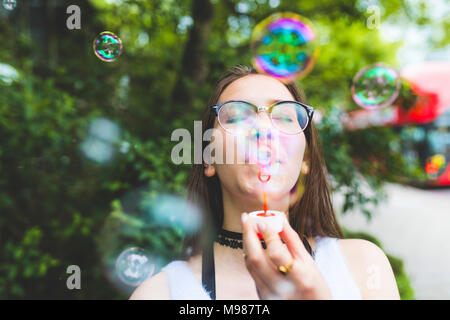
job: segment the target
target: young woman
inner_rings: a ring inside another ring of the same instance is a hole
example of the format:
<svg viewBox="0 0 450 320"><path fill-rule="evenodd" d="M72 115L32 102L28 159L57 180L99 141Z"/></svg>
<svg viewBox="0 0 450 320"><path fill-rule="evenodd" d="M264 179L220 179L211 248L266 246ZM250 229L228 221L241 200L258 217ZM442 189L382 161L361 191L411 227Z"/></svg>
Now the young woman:
<svg viewBox="0 0 450 320"><path fill-rule="evenodd" d="M247 159L244 164L236 162L194 164L189 184L189 199L203 206L208 214L203 230L188 240L192 252L189 259L172 261L157 274L140 285L130 299L362 299L400 299L393 272L387 258L380 248L368 241L357 239L343 239L333 210L326 178L326 169L320 153L318 135L312 121L312 108L304 104L302 95L294 83L287 84L244 66L237 66L230 69L219 81L211 97L203 118L203 131L214 127L223 139L223 158L234 151L238 155L243 140L255 141L277 139L278 146L276 154L272 157L277 169L264 184L258 178L261 168ZM263 209L263 200L267 201L268 209L284 212L283 229L279 236L270 224L254 224L246 213ZM258 239L258 232L264 239Z"/></svg>

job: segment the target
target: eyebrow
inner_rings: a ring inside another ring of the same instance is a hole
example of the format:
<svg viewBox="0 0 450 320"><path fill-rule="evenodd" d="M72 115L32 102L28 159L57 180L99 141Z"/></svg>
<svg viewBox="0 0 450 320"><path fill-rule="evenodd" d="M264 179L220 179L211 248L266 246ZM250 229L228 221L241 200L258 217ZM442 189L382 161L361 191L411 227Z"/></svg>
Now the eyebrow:
<svg viewBox="0 0 450 320"><path fill-rule="evenodd" d="M280 102L280 101L284 101L286 100L274 99L272 100L270 100L270 104L274 104Z"/></svg>
<svg viewBox="0 0 450 320"><path fill-rule="evenodd" d="M267 105L269 106L277 103L283 101L292 101L294 100L286 99L271 99ZM246 101L248 100L236 99L229 99L232 100L237 100ZM247 101L250 102L251 104L255 104L253 102ZM224 101L220 103L226 102Z"/></svg>
<svg viewBox="0 0 450 320"><path fill-rule="evenodd" d="M275 104L279 102L286 101L293 101L293 99L273 99L269 101L269 105L271 105Z"/></svg>

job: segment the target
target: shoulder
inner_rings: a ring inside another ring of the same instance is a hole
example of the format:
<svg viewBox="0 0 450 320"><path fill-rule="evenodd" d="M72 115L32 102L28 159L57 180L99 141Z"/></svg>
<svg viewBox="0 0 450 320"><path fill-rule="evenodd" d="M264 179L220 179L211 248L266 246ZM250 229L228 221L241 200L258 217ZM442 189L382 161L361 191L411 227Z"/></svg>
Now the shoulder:
<svg viewBox="0 0 450 320"><path fill-rule="evenodd" d="M131 296L129 300L167 300L171 299L169 283L166 273L163 268L160 272L145 281L140 285L136 289ZM191 271L199 280L201 283L201 255L197 255L190 258L186 263ZM172 263L181 262L179 261L172 261Z"/></svg>
<svg viewBox="0 0 450 320"><path fill-rule="evenodd" d="M370 241L362 239L339 239L338 242L340 248L343 254L347 257L352 258L356 262L360 263L369 262L378 262L387 261L387 258L384 252L377 245ZM356 261L354 258L357 258Z"/></svg>
<svg viewBox="0 0 450 320"><path fill-rule="evenodd" d="M130 300L170 300L170 295L168 283L166 275L164 271L161 271L145 281L140 285L136 289L131 296Z"/></svg>
<svg viewBox="0 0 450 320"><path fill-rule="evenodd" d="M368 299L399 299L399 295L394 274L388 259L382 249L370 241L361 239L339 239L338 243L344 259L360 290L363 298Z"/></svg>

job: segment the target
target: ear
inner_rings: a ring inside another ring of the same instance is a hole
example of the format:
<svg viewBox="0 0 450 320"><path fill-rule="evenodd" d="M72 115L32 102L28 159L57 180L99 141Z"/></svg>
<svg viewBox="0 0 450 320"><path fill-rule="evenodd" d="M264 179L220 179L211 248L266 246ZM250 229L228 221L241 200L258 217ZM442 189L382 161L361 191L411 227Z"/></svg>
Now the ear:
<svg viewBox="0 0 450 320"><path fill-rule="evenodd" d="M212 165L204 164L204 169L205 167L204 172L205 176L210 177L214 176L216 172L215 171L215 167Z"/></svg>
<svg viewBox="0 0 450 320"><path fill-rule="evenodd" d="M302 162L301 171L302 174L308 174L309 172L309 161L306 161L306 160Z"/></svg>

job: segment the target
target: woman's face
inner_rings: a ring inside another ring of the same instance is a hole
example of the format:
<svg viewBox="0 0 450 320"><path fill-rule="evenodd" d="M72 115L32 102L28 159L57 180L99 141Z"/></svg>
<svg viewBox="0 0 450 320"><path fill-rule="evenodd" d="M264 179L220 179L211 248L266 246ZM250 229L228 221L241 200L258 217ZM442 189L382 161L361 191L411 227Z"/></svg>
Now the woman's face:
<svg viewBox="0 0 450 320"><path fill-rule="evenodd" d="M272 126L269 114L265 111L260 111L257 116L255 127L249 135L234 135L224 130L219 124L216 118L214 127L223 139L221 146L224 160L222 164L214 164L214 168L221 182L222 188L237 198L244 197L249 200L261 201L263 191L265 191L269 199L274 200L289 196L289 192L298 180L306 144L306 140L303 132L293 135L285 134ZM226 88L220 97L218 103L230 100L244 100L258 106L269 106L278 100L295 100L284 84L273 78L263 75L251 74L234 81ZM269 162L265 156L264 162L258 161L258 151L265 155L269 154ZM233 161L227 161L227 153L234 155ZM265 173L271 173L268 182L261 182L266 180ZM263 176L259 178L258 173L262 170ZM245 162L238 162L238 159L245 159Z"/></svg>

